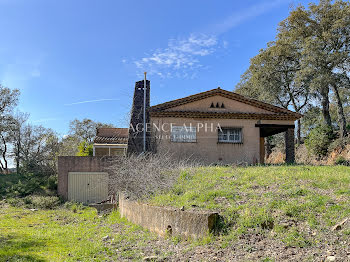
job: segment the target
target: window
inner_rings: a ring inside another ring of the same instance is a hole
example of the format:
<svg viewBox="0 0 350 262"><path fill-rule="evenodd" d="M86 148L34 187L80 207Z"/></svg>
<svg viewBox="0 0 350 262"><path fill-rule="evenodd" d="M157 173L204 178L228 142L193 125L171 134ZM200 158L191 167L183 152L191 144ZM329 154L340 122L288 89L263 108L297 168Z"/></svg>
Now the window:
<svg viewBox="0 0 350 262"><path fill-rule="evenodd" d="M228 143L242 143L242 128L221 128L221 130L218 130L218 140L219 142Z"/></svg>
<svg viewBox="0 0 350 262"><path fill-rule="evenodd" d="M188 126L189 127L183 126L172 126L171 133L171 142L187 142L191 143L192 142L196 142L196 127L192 127Z"/></svg>

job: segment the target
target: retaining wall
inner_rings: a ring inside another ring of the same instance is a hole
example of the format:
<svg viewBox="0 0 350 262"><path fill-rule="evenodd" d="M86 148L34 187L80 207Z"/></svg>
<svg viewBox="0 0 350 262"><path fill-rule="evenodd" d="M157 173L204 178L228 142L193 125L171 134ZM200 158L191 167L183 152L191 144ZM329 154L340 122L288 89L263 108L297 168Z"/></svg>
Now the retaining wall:
<svg viewBox="0 0 350 262"><path fill-rule="evenodd" d="M123 194L119 194L119 208L121 216L126 218L131 222L139 225L162 236L169 234L178 235L185 237L190 237L194 238L203 237L214 230L218 220L218 213L214 212L200 211L182 211L179 209L153 206L129 200L124 198Z"/></svg>

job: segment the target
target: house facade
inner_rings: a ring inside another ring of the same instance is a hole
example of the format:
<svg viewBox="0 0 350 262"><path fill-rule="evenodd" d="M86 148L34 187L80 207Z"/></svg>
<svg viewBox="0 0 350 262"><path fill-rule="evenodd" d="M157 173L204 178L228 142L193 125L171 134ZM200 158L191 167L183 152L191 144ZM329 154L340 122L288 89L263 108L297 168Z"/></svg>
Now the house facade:
<svg viewBox="0 0 350 262"><path fill-rule="evenodd" d="M264 145L264 138L282 132L286 132L286 159L288 163L294 161L294 121L299 119L301 115L291 111L245 97L235 93L218 88L154 106L149 108L151 132L156 139L157 151L167 151L179 156L196 158L208 164L213 163L243 163L252 164L263 163L265 154Z"/></svg>
<svg viewBox="0 0 350 262"><path fill-rule="evenodd" d="M286 162L290 163L294 162L294 122L303 116L302 115L286 109L245 97L236 93L218 88L196 94L150 107L150 81L146 82L146 102L143 101L144 93L144 81L138 81L135 86L134 97L127 142L125 142L125 130L124 134L123 147L130 154L142 154L145 145L148 151L163 153L168 153L181 158L190 158L199 160L204 163L209 164L215 163L219 164L240 163L253 164L264 163L265 150L264 143L264 138L281 132L285 132ZM107 150L98 147L109 146L96 143L98 141L107 141L106 133L114 131L105 129L97 134L94 147L96 155L107 154ZM146 104L146 127L143 129L143 108ZM120 134L114 136L113 144L118 145L115 141ZM144 146L144 132L146 132L146 141Z"/></svg>

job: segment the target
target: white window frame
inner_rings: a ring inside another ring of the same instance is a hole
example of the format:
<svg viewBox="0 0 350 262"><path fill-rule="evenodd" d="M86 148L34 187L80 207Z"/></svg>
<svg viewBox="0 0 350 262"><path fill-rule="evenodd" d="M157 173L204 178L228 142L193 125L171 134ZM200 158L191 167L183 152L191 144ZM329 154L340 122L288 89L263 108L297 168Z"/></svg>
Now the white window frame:
<svg viewBox="0 0 350 262"><path fill-rule="evenodd" d="M235 143L239 144L243 143L243 129L240 127L222 127L220 131L220 129L218 129L218 142L221 143Z"/></svg>
<svg viewBox="0 0 350 262"><path fill-rule="evenodd" d="M182 143L196 143L197 141L197 129L196 127L188 126L172 126L171 129L171 142Z"/></svg>

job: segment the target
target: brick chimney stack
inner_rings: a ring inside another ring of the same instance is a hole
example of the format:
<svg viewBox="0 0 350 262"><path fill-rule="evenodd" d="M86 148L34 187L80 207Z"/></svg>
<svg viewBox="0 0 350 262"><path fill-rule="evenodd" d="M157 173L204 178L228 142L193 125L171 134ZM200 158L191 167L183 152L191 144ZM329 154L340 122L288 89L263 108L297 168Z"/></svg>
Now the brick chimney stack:
<svg viewBox="0 0 350 262"><path fill-rule="evenodd" d="M135 87L131 115L129 130L128 146L127 150L128 154L139 154L143 152L143 133L145 129L143 127L143 122L144 92L144 80L135 83ZM150 82L148 79L146 82L146 124L150 122L149 114L148 109L150 106ZM148 131L146 134L146 150L150 149L149 148L149 139L150 135Z"/></svg>

